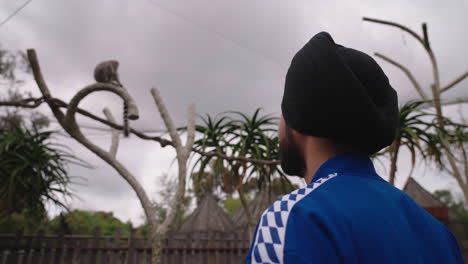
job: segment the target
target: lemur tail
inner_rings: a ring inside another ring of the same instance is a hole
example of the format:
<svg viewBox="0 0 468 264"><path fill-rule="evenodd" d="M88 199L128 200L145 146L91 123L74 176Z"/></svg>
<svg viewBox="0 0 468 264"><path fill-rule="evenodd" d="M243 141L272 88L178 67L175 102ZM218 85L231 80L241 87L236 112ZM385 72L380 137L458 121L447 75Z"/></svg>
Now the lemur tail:
<svg viewBox="0 0 468 264"><path fill-rule="evenodd" d="M129 130L128 107L127 103L124 102L123 109L123 127L124 135L125 137L129 137Z"/></svg>

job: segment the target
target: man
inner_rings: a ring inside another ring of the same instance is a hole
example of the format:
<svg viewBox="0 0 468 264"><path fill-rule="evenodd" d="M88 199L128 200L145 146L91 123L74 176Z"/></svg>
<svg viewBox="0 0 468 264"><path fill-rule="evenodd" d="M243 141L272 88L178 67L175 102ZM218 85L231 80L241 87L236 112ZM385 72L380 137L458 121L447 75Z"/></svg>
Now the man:
<svg viewBox="0 0 468 264"><path fill-rule="evenodd" d="M397 95L383 71L373 59L364 53L335 44L329 33L323 32L316 35L294 56L287 74L282 105L282 116L279 128L281 166L285 173L302 177L309 185L282 197L267 209L259 220L246 263L285 263L289 264L322 263L464 263L463 259L455 239L449 230L425 211L403 192L392 186L376 174L369 156L392 143L398 123Z"/></svg>

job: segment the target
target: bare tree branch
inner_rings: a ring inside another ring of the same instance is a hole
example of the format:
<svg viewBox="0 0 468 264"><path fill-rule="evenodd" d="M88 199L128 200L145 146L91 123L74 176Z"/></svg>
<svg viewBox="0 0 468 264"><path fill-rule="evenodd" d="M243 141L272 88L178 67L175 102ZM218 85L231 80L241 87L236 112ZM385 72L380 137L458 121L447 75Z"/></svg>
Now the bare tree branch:
<svg viewBox="0 0 468 264"><path fill-rule="evenodd" d="M125 166L118 161L109 153L95 145L84 136L81 132L75 118L79 102L86 96L93 92L105 90L115 93L129 104L129 112L138 114L138 110L135 105L133 99L129 96L127 92L113 85L99 83L86 87L78 92L72 99L69 105L67 105L67 112L66 116L59 108L60 100L53 100L49 90L45 82L41 72L37 56L33 49L29 49L27 53L29 58L35 79L44 98L62 127L75 139L110 165L126 180L133 189L138 197L147 217L151 225L154 218L154 211L151 203L145 191L135 177L127 170Z"/></svg>
<svg viewBox="0 0 468 264"><path fill-rule="evenodd" d="M151 91L153 98L167 129L172 140L175 144L172 145L176 148L177 151L177 148L182 148L182 144L180 138L178 134L175 126L172 120L169 115L168 111L157 88L152 88Z"/></svg>
<svg viewBox="0 0 468 264"><path fill-rule="evenodd" d="M118 146L118 140L116 128L123 128L115 124L115 120L109 110L105 108L104 113L108 120L97 117L86 111L78 108L79 103L87 96L94 92L101 91L107 91L118 95L128 107L128 115L138 118L138 109L136 103L126 90L112 84L104 83L98 83L87 86L77 92L73 97L68 104L58 99L53 98L43 78L35 51L30 49L28 53L34 75L43 96L43 99L49 106L62 127L70 136L99 157L115 169L124 180L131 186L138 198L149 224L151 237L153 241L153 246L152 263L159 264L160 260L162 235L166 235L169 226L175 218L184 200L186 184L187 164L188 159L193 149L193 145L195 136L195 105L191 104L188 109L187 142L183 147L180 137L158 90L154 88L151 91L161 116L171 137L172 141L164 141L160 138L151 137L162 144L171 144L176 150L179 169L179 179L176 194L171 209L163 223L158 226L153 204L147 194L143 187L134 175L121 163L116 158L116 154ZM110 150L106 151L93 143L83 135L79 126L76 121L76 113L83 114L108 125L112 127L112 144ZM43 102L26 99L21 101L5 103L6 106L35 107L39 106ZM65 115L59 108L66 108ZM141 133L143 138L149 137ZM207 155L216 155L214 152ZM35 105L29 105L31 101Z"/></svg>
<svg viewBox="0 0 468 264"><path fill-rule="evenodd" d="M428 34L427 29L427 24L425 23L422 24L423 37L426 49L430 50L431 49L430 46Z"/></svg>
<svg viewBox="0 0 468 264"><path fill-rule="evenodd" d="M446 100L442 100L441 104L442 106L446 106L460 104L468 103L468 98L454 98L456 99ZM420 108L423 109L430 108L434 107L434 104L430 101L428 101L428 102L421 105Z"/></svg>
<svg viewBox="0 0 468 264"><path fill-rule="evenodd" d="M399 28L404 31L410 34L414 37L427 49L428 47L425 42L424 39L415 32L407 27L402 25L398 23L388 21L377 19L363 17L364 22L365 21L377 23L385 25L393 26Z"/></svg>
<svg viewBox="0 0 468 264"><path fill-rule="evenodd" d="M379 53L374 53L375 55L376 56L386 61L395 66L404 72L407 76L422 99L424 100L428 100L428 98L427 96L420 85L409 70L404 66L394 60L393 60L386 56Z"/></svg>
<svg viewBox="0 0 468 264"><path fill-rule="evenodd" d="M447 85L444 87L440 89L441 94L442 93L448 90L463 80L467 77L468 77L468 71L466 71L466 72Z"/></svg>
<svg viewBox="0 0 468 264"><path fill-rule="evenodd" d="M186 150L187 152L191 152L192 147L194 143L195 135L195 119L196 111L195 104L190 104L188 108L188 112L187 129L187 135Z"/></svg>
<svg viewBox="0 0 468 264"><path fill-rule="evenodd" d="M44 98L28 98L24 99L16 101L8 101L0 102L0 106L10 106L28 108L35 108L42 104L44 102Z"/></svg>
<svg viewBox="0 0 468 264"><path fill-rule="evenodd" d="M433 72L433 82L430 87L432 94L431 102L436 111L437 122L440 127L444 127L445 123L442 111L442 104L441 95L442 91L445 91L466 77L462 76L460 80L457 79L445 88L441 89L439 71L437 61L435 55L430 47L428 38L427 25L423 24L422 27L423 29L424 39L409 28L397 23L381 20L368 18L364 17L362 20L397 27L407 32L415 38L422 44L429 56ZM452 153L446 137L439 127L435 129L439 137L442 149L446 156L449 164L452 169L451 173L456 180L463 191L465 199L465 201L468 201L468 172L464 171L464 176L456 163L456 159Z"/></svg>
<svg viewBox="0 0 468 264"><path fill-rule="evenodd" d="M67 112L65 118L67 122L74 118L75 114L77 111L79 102L88 95L93 92L100 91L108 91L116 94L124 100L128 106L128 114L134 116L138 118L139 114L138 113L138 109L134 100L130 96L127 91L111 84L103 83L95 83L97 84L90 85L82 89L73 97L68 105Z"/></svg>
<svg viewBox="0 0 468 264"><path fill-rule="evenodd" d="M179 211L184 201L186 185L187 169L187 162L191 152L193 145L195 133L195 105L191 104L188 108L187 140L186 145L183 146L179 135L159 92L157 88L152 88L151 93L166 127L168 130L176 149L178 166L178 184L175 196L172 202L172 206L166 218L153 233L153 263L159 263L160 259L161 245L161 236L167 233L169 227L173 222Z"/></svg>
<svg viewBox="0 0 468 264"><path fill-rule="evenodd" d="M111 136L111 144L109 152L111 156L115 159L119 144L119 134L117 129L113 128L111 130L112 135ZM115 120L112 114L108 108L107 107L103 109L103 112L108 120L111 122L115 123Z"/></svg>
<svg viewBox="0 0 468 264"><path fill-rule="evenodd" d="M212 157L218 157L225 160L230 161L241 161L250 163L254 164L269 165L276 165L280 164L280 160L261 160L242 157L232 156L228 156L223 154L219 152L207 152L192 148L192 151L199 154L203 156ZM123 126L99 117L93 114L86 110L77 107L76 112L108 126L115 129L122 130ZM164 147L169 145L174 147L174 143L171 141L163 138L159 136L149 136L139 131L129 127L130 132L134 134L141 139L150 140L156 141L160 143L161 147ZM68 104L59 99L55 98L52 98L49 100L56 104L61 108L67 108ZM5 106L11 102L0 102L0 106ZM23 106L19 104L15 104L10 106L23 107ZM40 104L36 106L37 108Z"/></svg>
<svg viewBox="0 0 468 264"><path fill-rule="evenodd" d="M33 75L38 86L43 96L45 101L46 101L59 122L60 124L63 120L64 116L63 112L59 111L61 110L55 106L49 99L52 97L49 89L43 77L41 69L38 60L37 55L34 49L28 49L27 54L33 74Z"/></svg>

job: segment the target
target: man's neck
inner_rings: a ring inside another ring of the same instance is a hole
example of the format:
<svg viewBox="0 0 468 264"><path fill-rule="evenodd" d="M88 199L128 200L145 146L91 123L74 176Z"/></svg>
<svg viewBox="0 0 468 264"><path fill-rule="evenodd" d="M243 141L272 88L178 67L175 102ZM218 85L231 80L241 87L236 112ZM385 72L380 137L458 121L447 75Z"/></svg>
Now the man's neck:
<svg viewBox="0 0 468 264"><path fill-rule="evenodd" d="M304 178L307 184L310 184L317 171L321 166L324 163L331 158L339 154L340 154L335 145L329 140L322 138L310 138L305 145L304 151L304 155L306 163L306 168L307 172Z"/></svg>

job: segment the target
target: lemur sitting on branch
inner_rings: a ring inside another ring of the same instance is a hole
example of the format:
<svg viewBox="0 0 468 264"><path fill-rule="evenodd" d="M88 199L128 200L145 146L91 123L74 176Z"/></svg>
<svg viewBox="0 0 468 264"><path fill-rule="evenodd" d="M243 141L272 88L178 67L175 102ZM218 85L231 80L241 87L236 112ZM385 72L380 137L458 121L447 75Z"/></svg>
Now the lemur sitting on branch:
<svg viewBox="0 0 468 264"><path fill-rule="evenodd" d="M109 61L104 61L98 64L95 68L94 73L94 77L97 82L106 83L112 84L125 89L121 83L119 79L118 69L119 63L117 60L107 60ZM128 113L128 105L124 101L123 110L123 116L124 136L127 137L129 136Z"/></svg>

